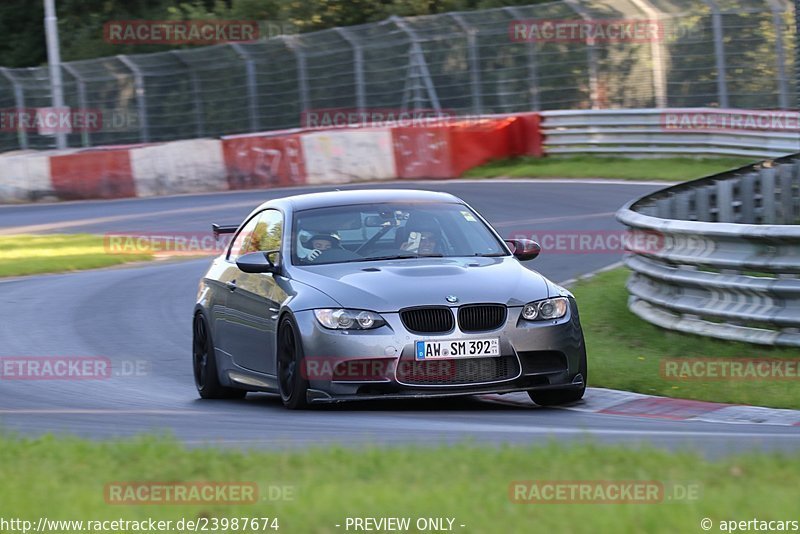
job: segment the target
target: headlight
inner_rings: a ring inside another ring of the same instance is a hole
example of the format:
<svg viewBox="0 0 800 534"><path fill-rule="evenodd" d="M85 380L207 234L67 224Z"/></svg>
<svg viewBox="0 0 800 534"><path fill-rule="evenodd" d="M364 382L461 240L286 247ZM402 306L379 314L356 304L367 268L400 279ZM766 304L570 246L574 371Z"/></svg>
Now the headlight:
<svg viewBox="0 0 800 534"><path fill-rule="evenodd" d="M522 317L527 320L551 320L561 318L566 314L569 304L568 299L564 297L558 297L529 303L524 306L522 312Z"/></svg>
<svg viewBox="0 0 800 534"><path fill-rule="evenodd" d="M370 311L349 309L315 309L314 314L321 325L330 329L335 329L350 330L348 329L363 330L377 328L386 324L384 319L378 314Z"/></svg>

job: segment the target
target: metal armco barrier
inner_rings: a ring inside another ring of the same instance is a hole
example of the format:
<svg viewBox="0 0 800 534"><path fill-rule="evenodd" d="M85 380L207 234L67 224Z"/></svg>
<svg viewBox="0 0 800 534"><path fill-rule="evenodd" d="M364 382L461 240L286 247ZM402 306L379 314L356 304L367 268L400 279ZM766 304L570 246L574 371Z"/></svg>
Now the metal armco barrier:
<svg viewBox="0 0 800 534"><path fill-rule="evenodd" d="M800 113L793 111L765 111L710 108L660 109L581 110L542 111L543 132L546 137L546 150L548 154L597 153L611 155L728 155L761 158L774 158L800 151Z"/></svg>
<svg viewBox="0 0 800 534"><path fill-rule="evenodd" d="M627 204L617 212L617 219L635 231L658 233L660 246L630 251L624 262L633 271L628 281L629 309L640 318L663 328L711 337L769 345L800 347L800 157L800 153L668 188Z"/></svg>

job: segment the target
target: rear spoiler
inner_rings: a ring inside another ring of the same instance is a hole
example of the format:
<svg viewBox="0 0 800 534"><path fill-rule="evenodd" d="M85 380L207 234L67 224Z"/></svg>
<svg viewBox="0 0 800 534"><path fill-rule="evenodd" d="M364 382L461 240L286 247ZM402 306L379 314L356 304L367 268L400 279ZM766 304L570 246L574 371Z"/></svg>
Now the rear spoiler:
<svg viewBox="0 0 800 534"><path fill-rule="evenodd" d="M218 240L221 234L232 234L236 232L238 228L238 225L221 225L214 223L212 225L212 230L215 240Z"/></svg>

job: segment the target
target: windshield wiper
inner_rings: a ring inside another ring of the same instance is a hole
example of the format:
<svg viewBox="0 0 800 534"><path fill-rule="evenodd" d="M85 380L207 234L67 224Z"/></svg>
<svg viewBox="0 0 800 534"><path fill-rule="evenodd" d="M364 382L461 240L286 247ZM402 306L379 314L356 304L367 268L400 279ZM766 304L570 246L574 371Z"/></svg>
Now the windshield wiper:
<svg viewBox="0 0 800 534"><path fill-rule="evenodd" d="M478 257L499 257L508 255L505 253L499 252L497 253L477 253L473 254L473 256Z"/></svg>

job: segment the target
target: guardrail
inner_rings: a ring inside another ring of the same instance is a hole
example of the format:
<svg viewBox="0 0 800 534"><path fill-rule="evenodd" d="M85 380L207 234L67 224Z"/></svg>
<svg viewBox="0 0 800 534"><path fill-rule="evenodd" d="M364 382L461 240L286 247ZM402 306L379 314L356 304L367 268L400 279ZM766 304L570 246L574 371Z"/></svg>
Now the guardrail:
<svg viewBox="0 0 800 534"><path fill-rule="evenodd" d="M800 158L798 154L670 187L627 204L617 212L617 219L634 230L657 234L659 246L631 250L624 263L633 271L628 281L629 309L640 318L663 328L711 337L768 345L800 346Z"/></svg>
<svg viewBox="0 0 800 534"><path fill-rule="evenodd" d="M800 151L800 113L793 111L767 111L723 109L716 108L666 109L578 110L542 111L544 133L546 137L546 152L550 154L581 153L597 153L627 155L727 155L766 158L780 157Z"/></svg>

